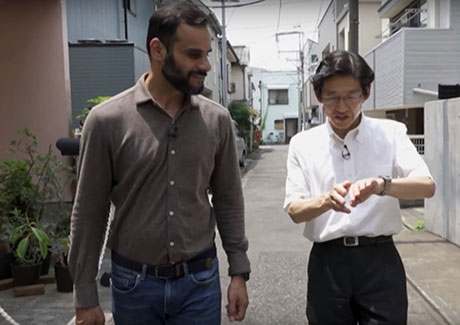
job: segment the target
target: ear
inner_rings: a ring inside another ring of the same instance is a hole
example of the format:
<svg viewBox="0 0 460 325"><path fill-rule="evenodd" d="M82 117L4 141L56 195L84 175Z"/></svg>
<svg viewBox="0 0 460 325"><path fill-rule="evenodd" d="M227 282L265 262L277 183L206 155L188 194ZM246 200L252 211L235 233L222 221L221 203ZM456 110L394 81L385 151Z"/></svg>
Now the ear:
<svg viewBox="0 0 460 325"><path fill-rule="evenodd" d="M364 96L364 101L366 101L369 97L370 95L371 85L370 85L366 87L366 91L367 95Z"/></svg>
<svg viewBox="0 0 460 325"><path fill-rule="evenodd" d="M149 42L151 59L157 61L162 61L165 57L167 52L165 47L161 41L157 38L154 38Z"/></svg>

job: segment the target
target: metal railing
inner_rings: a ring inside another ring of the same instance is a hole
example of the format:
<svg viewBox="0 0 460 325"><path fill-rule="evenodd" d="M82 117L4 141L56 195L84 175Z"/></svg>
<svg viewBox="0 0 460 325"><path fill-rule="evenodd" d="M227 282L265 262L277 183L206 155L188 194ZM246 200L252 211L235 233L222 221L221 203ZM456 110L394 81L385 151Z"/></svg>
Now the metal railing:
<svg viewBox="0 0 460 325"><path fill-rule="evenodd" d="M420 155L424 155L424 135L409 135L409 137L412 142Z"/></svg>

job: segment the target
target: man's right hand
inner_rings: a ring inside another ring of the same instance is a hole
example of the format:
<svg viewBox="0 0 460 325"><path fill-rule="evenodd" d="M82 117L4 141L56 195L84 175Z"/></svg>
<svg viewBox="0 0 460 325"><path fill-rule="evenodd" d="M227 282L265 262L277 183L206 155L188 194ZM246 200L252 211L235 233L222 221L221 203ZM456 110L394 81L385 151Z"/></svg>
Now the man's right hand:
<svg viewBox="0 0 460 325"><path fill-rule="evenodd" d="M76 308L76 311L75 324L80 325L78 324L89 325L104 325L105 323L105 319L104 314L100 306L94 306L96 307L84 308Z"/></svg>
<svg viewBox="0 0 460 325"><path fill-rule="evenodd" d="M339 212L349 213L352 211L346 205L345 197L347 194L352 184L348 181L335 185L333 189L327 193L326 200L332 210Z"/></svg>

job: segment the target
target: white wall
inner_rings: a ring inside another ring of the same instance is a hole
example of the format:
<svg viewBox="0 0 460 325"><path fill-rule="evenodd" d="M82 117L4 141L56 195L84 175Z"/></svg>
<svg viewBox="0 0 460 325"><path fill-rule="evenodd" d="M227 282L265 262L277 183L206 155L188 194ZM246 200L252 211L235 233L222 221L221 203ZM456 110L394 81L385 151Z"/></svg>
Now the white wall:
<svg viewBox="0 0 460 325"><path fill-rule="evenodd" d="M262 123L265 119L265 127L262 133L262 140L267 143L274 142L284 142L284 138L285 130L275 130L274 125L274 120L283 120L289 118L298 118L299 107L300 103L299 100L300 96L299 89L299 74L295 71L259 71L253 70L253 78L256 88L258 87L258 81L262 81L262 85L259 90L260 102L259 109L262 109L261 115ZM289 103L288 105L268 105L268 89L277 89L277 86L288 89ZM254 98L259 97L255 94Z"/></svg>
<svg viewBox="0 0 460 325"><path fill-rule="evenodd" d="M436 182L436 192L433 198L426 200L425 204L426 226L427 230L439 235L460 246L460 127L460 98L455 99L425 103L425 160Z"/></svg>
<svg viewBox="0 0 460 325"><path fill-rule="evenodd" d="M336 34L337 32L337 28L335 20L335 6L333 1L331 1L323 17L320 22L318 27L319 31L318 41L319 45L320 59L322 59L321 53L324 51L328 44L330 45L330 50L331 52L337 49L337 38ZM325 5L328 2L324 1Z"/></svg>

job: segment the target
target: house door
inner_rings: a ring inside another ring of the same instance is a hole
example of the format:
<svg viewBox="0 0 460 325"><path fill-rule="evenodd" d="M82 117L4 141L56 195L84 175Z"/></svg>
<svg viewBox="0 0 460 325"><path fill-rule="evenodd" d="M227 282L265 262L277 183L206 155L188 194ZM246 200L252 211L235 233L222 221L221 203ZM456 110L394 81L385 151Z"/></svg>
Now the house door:
<svg viewBox="0 0 460 325"><path fill-rule="evenodd" d="M298 120L297 118L294 118L290 119L286 119L285 122L285 143L287 144L289 143L291 138L298 132Z"/></svg>

